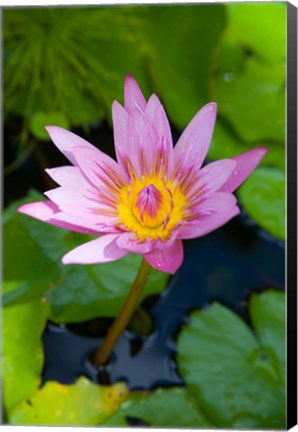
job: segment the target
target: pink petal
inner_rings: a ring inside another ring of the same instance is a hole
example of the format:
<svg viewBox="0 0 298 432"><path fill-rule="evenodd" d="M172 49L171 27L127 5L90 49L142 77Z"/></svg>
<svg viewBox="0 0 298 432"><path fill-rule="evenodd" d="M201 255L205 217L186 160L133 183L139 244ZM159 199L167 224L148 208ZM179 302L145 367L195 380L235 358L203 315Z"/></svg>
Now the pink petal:
<svg viewBox="0 0 298 432"><path fill-rule="evenodd" d="M115 100L112 105L113 128L114 134L114 138L115 150L118 163L122 164L122 155L124 154L128 155L129 151L127 139L128 115L127 111Z"/></svg>
<svg viewBox="0 0 298 432"><path fill-rule="evenodd" d="M160 101L158 97L153 93L150 98L146 107L146 112L145 110L146 115L150 120L152 125L156 131L158 136L165 136L170 144L172 145L172 136L170 127L168 119L163 106Z"/></svg>
<svg viewBox="0 0 298 432"><path fill-rule="evenodd" d="M174 160L178 167L183 171L188 171L188 169L194 165L199 169L203 162L207 153L212 137L216 116L216 103L209 103L202 108L191 121L183 132L174 149Z"/></svg>
<svg viewBox="0 0 298 432"><path fill-rule="evenodd" d="M49 169L45 169L46 173L58 184L61 186L82 189L91 188L91 184L86 179L78 168L73 166L63 166L61 167L53 168Z"/></svg>
<svg viewBox="0 0 298 432"><path fill-rule="evenodd" d="M98 197L91 191L88 197L88 191L73 188L59 187L44 193L48 198L58 206L60 211L64 212L77 219L80 225L86 223L95 225L108 222L111 224L113 223L118 219L109 213L114 210L100 202Z"/></svg>
<svg viewBox="0 0 298 432"><path fill-rule="evenodd" d="M171 246L162 248L155 248L150 252L144 255L144 257L149 264L153 267L161 271L169 273L174 274L181 265L183 261L183 248L182 241L178 239Z"/></svg>
<svg viewBox="0 0 298 432"><path fill-rule="evenodd" d="M139 176L150 171L156 152L157 138L156 134L149 122L144 113L135 108L129 117L128 122L128 130L129 156Z"/></svg>
<svg viewBox="0 0 298 432"><path fill-rule="evenodd" d="M116 240L118 235L111 234L107 234L100 237L96 239L86 243L74 249L66 254L62 259L62 264L89 264L109 262L114 261L128 254L128 251L121 249L117 246Z"/></svg>
<svg viewBox="0 0 298 432"><path fill-rule="evenodd" d="M199 205L196 207L197 217L195 220L191 221L186 224L179 227L178 232L178 237L184 239L200 237L218 228L223 225L240 212L239 208L236 205L237 199L231 194L221 192L219 193L215 193L212 197L205 200Z"/></svg>
<svg viewBox="0 0 298 432"><path fill-rule="evenodd" d="M135 108L139 108L140 110L145 111L146 105L146 101L135 79L129 74L126 77L124 85L124 102L125 100L124 106L126 111L130 114Z"/></svg>
<svg viewBox="0 0 298 432"><path fill-rule="evenodd" d="M99 150L88 142L75 134L60 127L56 126L46 126L46 130L54 143L61 152L75 165L75 162L71 148L79 146L84 147L87 149L92 149L99 152Z"/></svg>
<svg viewBox="0 0 298 432"><path fill-rule="evenodd" d="M146 110L146 116L150 119L151 125L155 130L156 134L159 139L164 138L165 148L164 150L167 157L168 172L171 172L173 168L173 149L172 136L170 127L167 116L164 109L157 96L154 93L150 98L147 105Z"/></svg>
<svg viewBox="0 0 298 432"><path fill-rule="evenodd" d="M96 188L100 188L105 187L104 179L111 180L115 187L117 185L124 185L123 179L127 177L121 169L119 165L111 158L107 155L95 149L89 149L82 147L74 147L72 151L75 163L80 169L84 175ZM109 178L112 177L113 179Z"/></svg>
<svg viewBox="0 0 298 432"><path fill-rule="evenodd" d="M18 212L22 213L35 218L42 221L65 229L77 232L88 234L98 234L98 230L91 229L84 227L79 226L71 222L72 223L57 220L57 216L59 211L58 207L50 201L41 201L22 205L18 208Z"/></svg>
<svg viewBox="0 0 298 432"><path fill-rule="evenodd" d="M266 154L268 153L268 149L264 147L259 147L246 152L232 158L237 163L235 168L233 172L226 182L221 186L220 191L225 192L233 192L251 173L261 161Z"/></svg>
<svg viewBox="0 0 298 432"><path fill-rule="evenodd" d="M55 214L55 220L67 224L74 224L78 226L88 230L93 233L99 235L108 233L111 234L111 233L115 234L121 232L117 227L114 221L110 218L105 217L101 216L98 220L94 221L86 220L83 215L64 213L66 212L60 212Z"/></svg>
<svg viewBox="0 0 298 432"><path fill-rule="evenodd" d="M190 193L194 189L200 189L200 194L205 195L210 195L219 189L225 181L229 178L233 171L236 165L236 162L230 159L223 159L209 164L199 171L198 177L198 181L194 183L193 187L190 189Z"/></svg>
<svg viewBox="0 0 298 432"><path fill-rule="evenodd" d="M117 241L117 245L122 249L124 249L130 252L136 253L139 254L144 254L150 252L154 246L157 243L150 239L144 242L139 242L136 238L136 237L135 233L129 232L125 232L118 237Z"/></svg>

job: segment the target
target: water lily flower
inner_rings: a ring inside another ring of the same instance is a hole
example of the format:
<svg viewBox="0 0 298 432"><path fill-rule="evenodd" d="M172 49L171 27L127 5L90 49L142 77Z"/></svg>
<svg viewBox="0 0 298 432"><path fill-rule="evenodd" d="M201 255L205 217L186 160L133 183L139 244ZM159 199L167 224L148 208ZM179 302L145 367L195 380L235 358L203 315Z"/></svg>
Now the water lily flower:
<svg viewBox="0 0 298 432"><path fill-rule="evenodd" d="M114 261L130 253L142 254L150 265L165 272L174 273L183 262L183 249L182 240L203 236L223 225L239 213L236 197L232 193L256 167L267 152L266 148L262 147L251 150L232 158L212 162L202 168L212 137L216 116L216 103L208 103L198 112L185 129L174 148L169 123L163 107L155 93L147 102L134 78L128 74L124 87L124 107L114 100L112 108L115 147L117 162L83 139L68 131L56 126L46 126L47 130L53 142L73 165L46 169L47 174L60 186L45 193L49 200L22 205L18 211L48 223L70 230L98 235L99 237L80 246L67 253L61 261L65 264L76 263L87 264Z"/></svg>

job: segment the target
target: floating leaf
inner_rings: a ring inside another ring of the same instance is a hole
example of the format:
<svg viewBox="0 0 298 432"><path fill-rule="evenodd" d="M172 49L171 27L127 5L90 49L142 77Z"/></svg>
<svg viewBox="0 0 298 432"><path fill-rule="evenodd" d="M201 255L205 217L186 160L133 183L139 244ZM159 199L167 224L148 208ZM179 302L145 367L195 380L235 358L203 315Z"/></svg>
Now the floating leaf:
<svg viewBox="0 0 298 432"><path fill-rule="evenodd" d="M114 262L89 266L72 265L66 267L63 271L61 282L54 287L52 291L48 293L48 298L51 306L50 317L54 322L76 322L91 319L95 317L102 316L109 317L117 315L130 289L142 259L139 255L130 254L120 260ZM164 288L168 278L167 274L156 271L152 271L142 295L142 299L150 294L158 293ZM81 244L84 241L82 237Z"/></svg>
<svg viewBox="0 0 298 432"><path fill-rule="evenodd" d="M285 180L284 173L279 170L271 168L262 167L255 170L241 187L239 190L239 197L244 208L253 219L263 228L272 234L282 239L285 239Z"/></svg>
<svg viewBox="0 0 298 432"><path fill-rule="evenodd" d="M3 272L4 276L3 293L4 291L3 304L11 304L31 300L35 298L39 298L43 293L49 290L58 279L59 275L59 268L57 263L49 257L37 242L26 224L25 217L16 212L19 203L15 203L4 212L4 226L3 230L4 260ZM40 194L34 194L29 196L37 200ZM45 243L47 238L42 238ZM49 228L53 231L54 226Z"/></svg>
<svg viewBox="0 0 298 432"><path fill-rule="evenodd" d="M261 2L259 3L231 3L227 5L227 12L229 25L227 31L227 39L236 41L241 46L254 51L268 62L278 62L285 59L286 35L286 16L287 10L285 2L279 2L269 3Z"/></svg>
<svg viewBox="0 0 298 432"><path fill-rule="evenodd" d="M127 419L132 418L140 420L154 427L195 428L206 428L211 426L210 422L206 419L200 409L195 402L184 388L172 388L168 389L159 389L150 394L142 393L136 394L132 393L128 400L123 403L118 411L110 418L105 422L104 426L124 426L129 424Z"/></svg>
<svg viewBox="0 0 298 432"><path fill-rule="evenodd" d="M48 307L47 303L43 300L38 299L21 305L6 307L3 310L3 364L2 362L4 407L7 411L15 405L21 402L32 395L37 389L41 379L40 377L43 365L43 356L41 340L41 336L45 326L47 317Z"/></svg>
<svg viewBox="0 0 298 432"><path fill-rule="evenodd" d="M30 119L29 126L31 133L37 138L44 140L49 140L49 136L46 130L45 131L45 126L50 125L54 125L62 127L66 129L70 127L69 123L67 119L63 113L55 112L35 112Z"/></svg>
<svg viewBox="0 0 298 432"><path fill-rule="evenodd" d="M62 265L61 258L67 251L91 239L91 236L70 232L39 221L16 212L16 207L15 203L12 209L8 209L5 217L8 221L5 227L5 266L4 277L8 292L4 297L5 304L12 304L29 300L46 292L50 307L50 319L56 322L78 322L101 316L116 316L124 301L136 275L142 258L138 255L130 254L120 260L110 263L91 265ZM168 279L168 274L153 270L146 285L142 298L163 290ZM18 202L37 201L44 197L36 193L25 200ZM21 266L14 266L16 256ZM30 238L30 244L24 240ZM15 226L21 227L16 232ZM24 239L19 234L24 233Z"/></svg>
<svg viewBox="0 0 298 432"><path fill-rule="evenodd" d="M81 426L98 425L115 412L120 404L127 396L127 391L126 386L122 383L118 383L111 386L100 386L93 383L81 376L76 383L71 385L64 385L57 382L47 382L36 394L26 401L15 407L9 414L9 420L10 424L19 425L42 425Z"/></svg>
<svg viewBox="0 0 298 432"><path fill-rule="evenodd" d="M214 160L217 160L226 158L230 158L256 147L260 147L264 146L270 149L266 156L260 164L271 165L283 170L285 169L285 152L284 147L277 142L264 140L257 142L243 142L240 137L238 137L234 130L230 127L220 118L218 118L216 123L211 145L208 152L208 157Z"/></svg>
<svg viewBox="0 0 298 432"><path fill-rule="evenodd" d="M253 324L257 334L263 347L270 351L272 356L276 357L276 368L280 367L280 377L281 381L284 380L285 372L285 297L283 292L271 291L259 295L253 294L250 303L250 313Z"/></svg>
<svg viewBox="0 0 298 432"><path fill-rule="evenodd" d="M242 151L243 145L247 150L258 145L266 145L270 150L266 162L284 169L285 137L285 120L286 42L286 5L282 3L274 3L232 3L227 5L227 26L220 44L218 56L217 73L211 77L210 88L210 97L218 103L219 115L230 128L230 137L233 147L239 147L238 154ZM216 131L215 135L219 142L213 148L215 158L221 157L222 152L226 150L219 147L226 132Z"/></svg>
<svg viewBox="0 0 298 432"><path fill-rule="evenodd" d="M285 140L285 80L286 74L285 65L281 63L273 64L269 64L263 63L254 58L248 58L245 63L244 69L242 73L232 73L229 71L222 72L215 81L213 99L217 101L220 114L229 120L229 121L243 141L278 140L283 144Z"/></svg>
<svg viewBox="0 0 298 432"><path fill-rule="evenodd" d="M272 348L269 336L277 327L279 338L284 332L284 327L278 313L284 314L282 307L284 296L271 291L262 294L261 302L253 298L250 310L258 335L268 335L259 341L249 327L236 315L223 306L215 303L209 308L201 311L194 312L191 316L190 324L184 327L178 339L178 361L180 371L186 382L188 390L209 418L213 420L216 425L221 427L242 428L272 429L285 427L285 400L284 375L281 374L282 366L279 362L283 355L284 345L279 343L274 346L280 352L276 355ZM266 318L261 320L260 315L266 302ZM269 321L269 317L277 316L273 323Z"/></svg>
<svg viewBox="0 0 298 432"><path fill-rule="evenodd" d="M224 29L226 15L224 5L215 4L209 5L202 4L198 5L168 5L149 8L151 13L148 23L149 30L145 37L148 45L148 58L151 57L150 72L157 92L163 101L170 119L177 127L185 127L190 120L203 105L209 101L208 96L209 77L214 65L214 57L221 34ZM175 40L173 43L173 29L175 29ZM153 52L149 51L150 44Z"/></svg>

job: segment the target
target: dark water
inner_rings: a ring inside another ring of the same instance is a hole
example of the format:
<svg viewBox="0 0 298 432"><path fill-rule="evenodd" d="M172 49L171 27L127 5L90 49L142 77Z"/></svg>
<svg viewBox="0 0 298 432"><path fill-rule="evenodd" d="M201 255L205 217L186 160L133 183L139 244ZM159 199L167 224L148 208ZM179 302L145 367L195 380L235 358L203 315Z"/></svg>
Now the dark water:
<svg viewBox="0 0 298 432"><path fill-rule="evenodd" d="M251 291L261 291L267 288L283 289L285 277L285 257L283 244L254 227L245 215L241 215L222 228L204 237L184 242L185 258L182 266L170 282L168 287L161 297L149 311L154 325L154 332L146 337L141 337L130 331L126 331L116 346L110 363L104 371L100 373L88 362L88 356L96 349L100 342L100 338L94 336L91 323L68 326L48 325L43 337L45 353L45 366L42 380L55 380L65 383L73 383L79 375L84 375L96 382L106 383L124 380L131 389L150 389L160 386L182 385L183 381L177 372L175 360L176 335L188 319L188 315L192 310L205 307L215 300L221 302L234 310L249 322L246 305Z"/></svg>

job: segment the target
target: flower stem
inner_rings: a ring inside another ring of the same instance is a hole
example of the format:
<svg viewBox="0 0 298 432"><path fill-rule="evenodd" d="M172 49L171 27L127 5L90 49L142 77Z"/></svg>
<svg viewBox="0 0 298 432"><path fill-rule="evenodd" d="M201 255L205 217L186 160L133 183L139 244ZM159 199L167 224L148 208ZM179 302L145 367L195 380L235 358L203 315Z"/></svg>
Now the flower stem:
<svg viewBox="0 0 298 432"><path fill-rule="evenodd" d="M143 259L135 280L118 316L113 323L103 343L97 350L93 356L93 362L98 366L106 364L116 343L129 322L135 310L146 283L152 267Z"/></svg>

